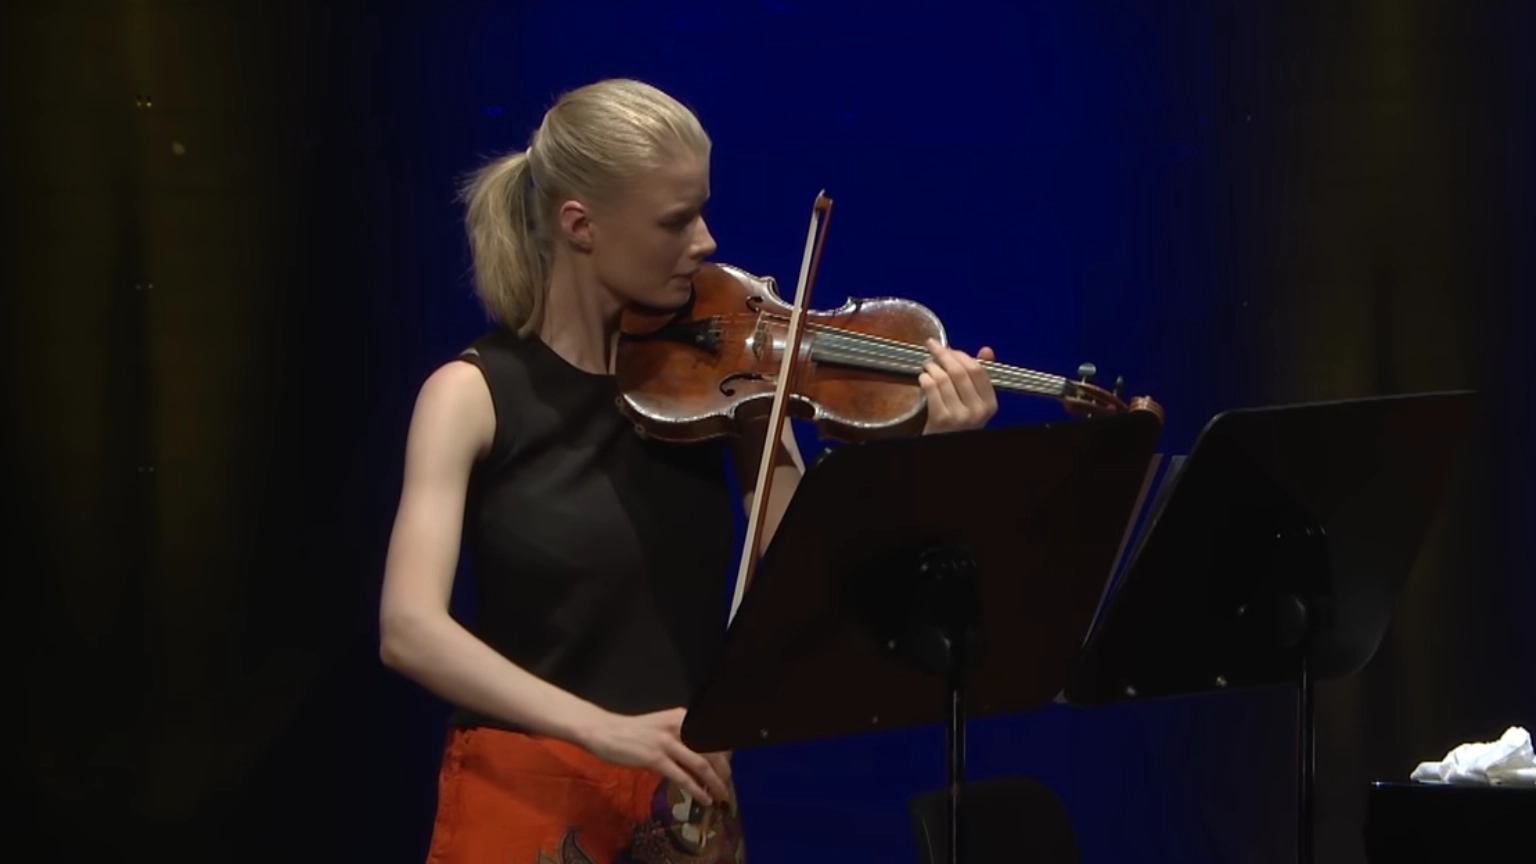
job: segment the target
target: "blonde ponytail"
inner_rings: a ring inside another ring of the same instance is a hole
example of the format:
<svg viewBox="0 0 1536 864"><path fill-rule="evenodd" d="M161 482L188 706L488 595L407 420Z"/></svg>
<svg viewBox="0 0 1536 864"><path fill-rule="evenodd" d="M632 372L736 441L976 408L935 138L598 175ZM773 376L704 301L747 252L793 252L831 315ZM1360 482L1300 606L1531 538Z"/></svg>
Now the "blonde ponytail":
<svg viewBox="0 0 1536 864"><path fill-rule="evenodd" d="M476 292L489 313L497 322L524 335L536 328L542 318L549 281L549 254L540 235L538 191L533 188L531 165L528 151L510 153L485 165L472 175L461 193L467 207L465 221L472 255Z"/></svg>
<svg viewBox="0 0 1536 864"><path fill-rule="evenodd" d="M708 161L712 144L693 112L660 89L632 79L609 79L566 92L545 114L528 150L499 157L472 174L462 190L476 291L489 315L502 326L527 336L542 324L558 233L555 218L555 204L574 198L591 203L612 199L641 174L685 154Z"/></svg>

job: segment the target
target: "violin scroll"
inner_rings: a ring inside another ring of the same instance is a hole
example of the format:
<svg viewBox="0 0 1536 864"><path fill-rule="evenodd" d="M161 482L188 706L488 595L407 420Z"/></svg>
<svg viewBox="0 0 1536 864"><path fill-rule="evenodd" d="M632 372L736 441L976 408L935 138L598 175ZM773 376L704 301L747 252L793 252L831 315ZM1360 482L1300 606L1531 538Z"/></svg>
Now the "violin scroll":
<svg viewBox="0 0 1536 864"><path fill-rule="evenodd" d="M1119 395L1124 385L1123 376L1118 376L1112 391L1090 382L1097 370L1093 363L1084 363L1079 366L1077 381L1064 381L1061 401L1068 412L1085 417L1121 414L1131 412L1148 412L1154 415L1161 425L1165 420L1165 413L1161 405L1148 396L1133 397L1128 402L1121 399Z"/></svg>

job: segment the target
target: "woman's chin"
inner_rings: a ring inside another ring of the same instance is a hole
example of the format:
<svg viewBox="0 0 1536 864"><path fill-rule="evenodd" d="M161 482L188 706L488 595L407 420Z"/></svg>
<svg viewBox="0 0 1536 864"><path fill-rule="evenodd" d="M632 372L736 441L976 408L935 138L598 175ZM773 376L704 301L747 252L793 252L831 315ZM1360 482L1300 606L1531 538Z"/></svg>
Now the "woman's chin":
<svg viewBox="0 0 1536 864"><path fill-rule="evenodd" d="M687 277L673 277L656 297L652 298L652 305L656 308L675 310L686 305L693 296L693 288L691 279Z"/></svg>
<svg viewBox="0 0 1536 864"><path fill-rule="evenodd" d="M691 285L680 289L674 289L662 292L655 295L634 300L630 305L633 310L640 313L661 314L672 313L688 305L692 295Z"/></svg>

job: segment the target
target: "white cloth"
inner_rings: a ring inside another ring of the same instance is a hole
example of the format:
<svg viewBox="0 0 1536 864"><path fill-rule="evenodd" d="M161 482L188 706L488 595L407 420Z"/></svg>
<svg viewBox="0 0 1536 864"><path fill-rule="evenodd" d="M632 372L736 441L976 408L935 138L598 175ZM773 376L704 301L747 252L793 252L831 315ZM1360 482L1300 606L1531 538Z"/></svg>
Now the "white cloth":
<svg viewBox="0 0 1536 864"><path fill-rule="evenodd" d="M1533 752L1532 739L1526 729L1516 726L1508 729L1498 741L1464 743L1449 751L1442 761L1420 763L1412 773L1411 779L1418 782L1470 785L1536 785L1536 756Z"/></svg>

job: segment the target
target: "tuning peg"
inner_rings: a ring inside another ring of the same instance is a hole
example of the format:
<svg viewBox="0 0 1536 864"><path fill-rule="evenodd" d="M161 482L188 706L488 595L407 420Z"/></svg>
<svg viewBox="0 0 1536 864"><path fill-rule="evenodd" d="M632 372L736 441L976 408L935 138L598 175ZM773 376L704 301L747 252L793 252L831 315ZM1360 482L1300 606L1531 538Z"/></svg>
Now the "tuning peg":
<svg viewBox="0 0 1536 864"><path fill-rule="evenodd" d="M1089 383L1091 379L1097 372L1096 366L1092 363L1083 363L1078 368L1078 374L1080 377L1080 383Z"/></svg>
<svg viewBox="0 0 1536 864"><path fill-rule="evenodd" d="M1117 400L1120 396L1121 391L1124 385L1124 378L1122 375L1116 377L1115 384L1112 392Z"/></svg>

